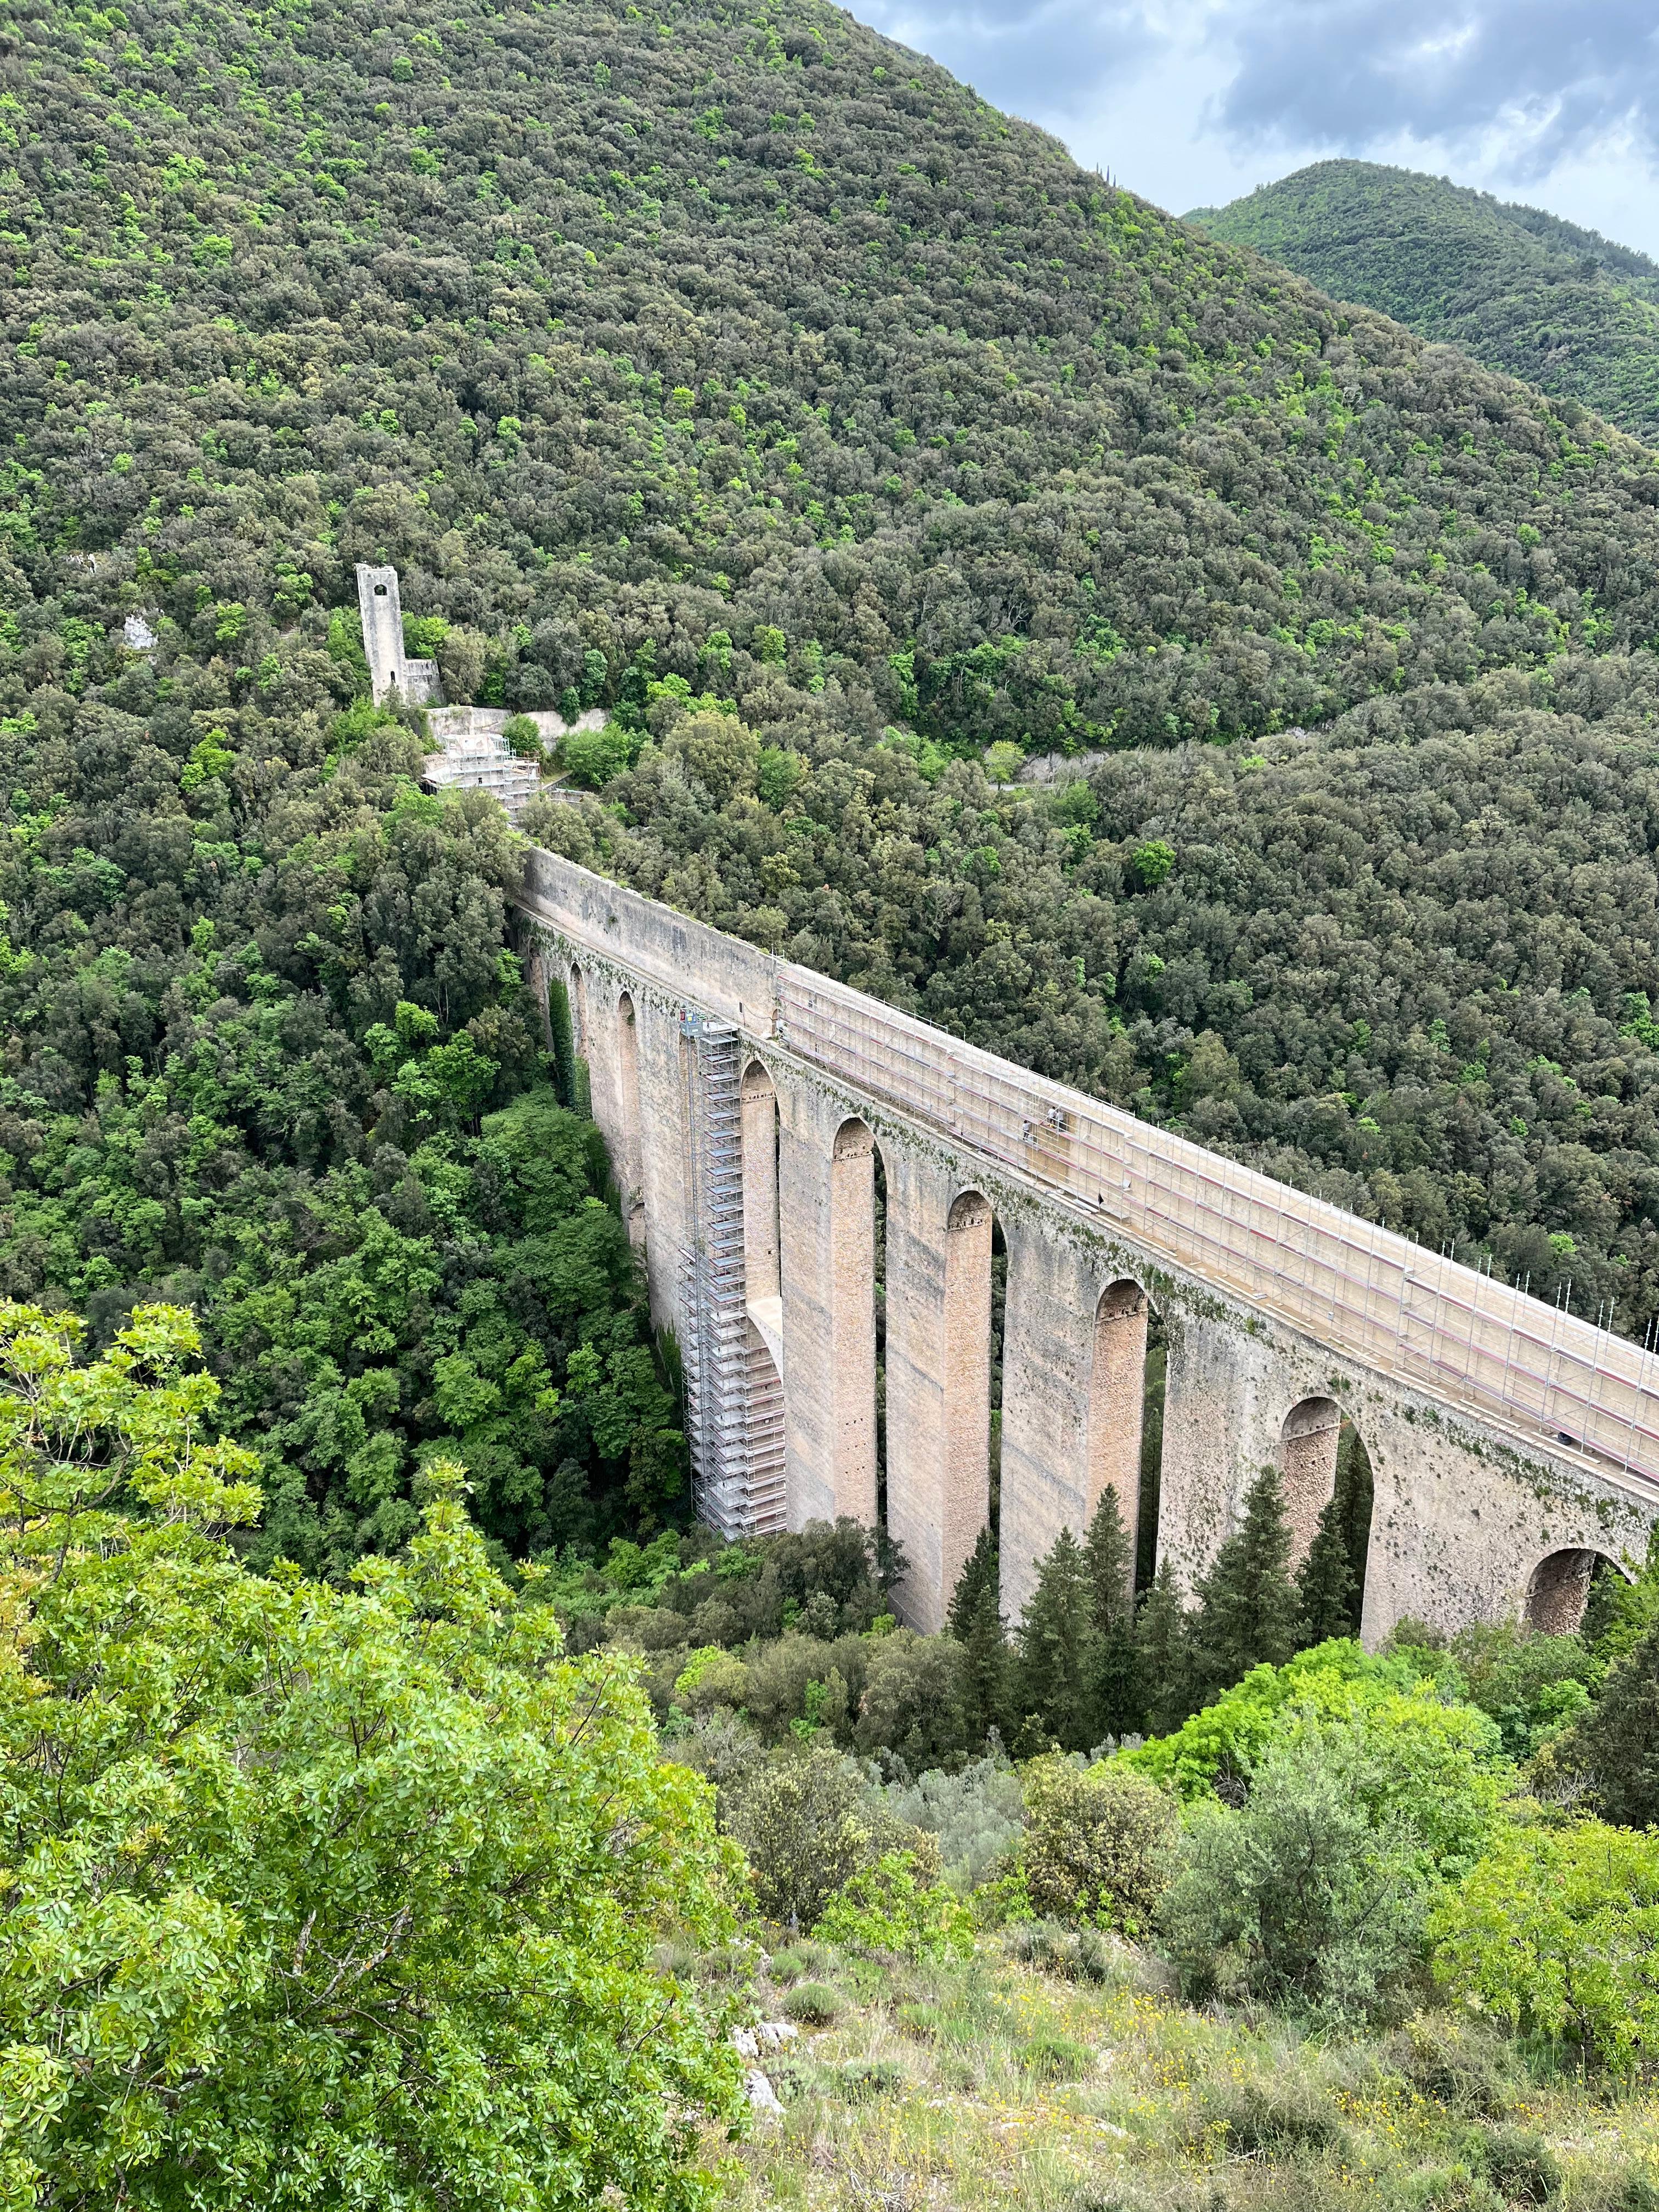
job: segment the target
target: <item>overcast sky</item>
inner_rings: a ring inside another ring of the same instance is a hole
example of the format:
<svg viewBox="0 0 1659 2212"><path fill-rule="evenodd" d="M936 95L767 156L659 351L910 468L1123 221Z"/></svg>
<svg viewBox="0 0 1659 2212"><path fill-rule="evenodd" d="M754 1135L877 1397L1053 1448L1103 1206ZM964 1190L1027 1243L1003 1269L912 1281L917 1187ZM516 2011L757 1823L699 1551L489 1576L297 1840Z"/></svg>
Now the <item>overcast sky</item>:
<svg viewBox="0 0 1659 2212"><path fill-rule="evenodd" d="M1659 8L1653 0L854 0L854 11L890 35L934 57L997 106L1041 125L1065 140L1077 158L1174 212L1223 202L1316 160L1342 155L1397 162L1544 207L1659 258Z"/></svg>

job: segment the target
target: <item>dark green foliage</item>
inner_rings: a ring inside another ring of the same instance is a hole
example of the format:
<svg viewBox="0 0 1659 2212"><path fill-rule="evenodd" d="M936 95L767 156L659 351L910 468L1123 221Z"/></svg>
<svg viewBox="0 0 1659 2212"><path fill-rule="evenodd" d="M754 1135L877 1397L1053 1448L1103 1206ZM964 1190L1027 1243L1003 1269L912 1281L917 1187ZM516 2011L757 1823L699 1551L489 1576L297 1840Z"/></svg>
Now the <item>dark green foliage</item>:
<svg viewBox="0 0 1659 2212"><path fill-rule="evenodd" d="M1161 1735L1177 1729L1194 1708L1196 1686L1194 1677L1194 1618L1186 1607L1170 1562L1166 1557L1140 1602L1136 1620L1135 1644L1138 1676L1145 1698L1141 1724L1150 1735Z"/></svg>
<svg viewBox="0 0 1659 2212"><path fill-rule="evenodd" d="M1209 1573L1198 1586L1199 1605L1192 1634L1200 1702L1232 1686L1257 1664L1283 1665L1298 1648L1297 1598L1288 1573L1291 1546L1278 1471L1264 1468L1248 1494L1243 1523L1224 1543Z"/></svg>
<svg viewBox="0 0 1659 2212"><path fill-rule="evenodd" d="M1133 1556L1115 1486L1108 1485L1103 1492L1086 1533L1084 1549L1091 1588L1091 1610L1096 1628L1104 1636L1133 1619Z"/></svg>
<svg viewBox="0 0 1659 2212"><path fill-rule="evenodd" d="M1595 1704L1552 1749L1557 1767L1585 1775L1597 1809L1608 1821L1635 1827L1659 1825L1659 1620L1613 1669Z"/></svg>
<svg viewBox="0 0 1659 2212"><path fill-rule="evenodd" d="M1092 1588L1092 1615L1096 1633L1092 1654L1093 1733L1098 1741L1139 1730L1145 1711L1138 1666L1133 1594L1134 1558L1114 1486L1104 1490L1086 1536L1085 1552Z"/></svg>
<svg viewBox="0 0 1659 2212"><path fill-rule="evenodd" d="M543 804L538 833L703 914L1437 1243L1485 1243L1506 1273L1619 1304L1619 1326L1642 1328L1659 1299L1652 978L1659 942L1648 839L1659 512L1652 455L1099 186L1051 143L814 0L758 18L410 11L392 23L338 5L269 18L159 0L139 31L49 4L13 58L18 238L0 376L13 434L0 580L5 973L12 1287L112 1295L234 1250L192 1209L238 1177L249 1122L307 1171L360 1146L371 1080L333 1055L413 1002L473 1042L412 1088L459 1114L495 1060L505 1098L538 1042L494 999L501 873L385 870L347 826L366 772L381 816L416 751L363 706L351 563L397 560L411 626L455 697L614 714L586 769L628 812ZM155 1088L175 1058L223 1062L222 999L261 1041L228 1150ZM959 751L1003 738L1029 748L1121 745L1081 796L990 789ZM727 796L699 781L677 730L732 704L755 748ZM93 1133L114 1182L55 1214L83 1147L34 1166L50 1117ZM197 972L187 944L210 921L224 974ZM125 647L126 614L150 619L155 647ZM1205 750L1163 763L1143 750L1188 738Z"/></svg>
<svg viewBox="0 0 1659 2212"><path fill-rule="evenodd" d="M976 1741L983 1741L991 1730L1006 1735L1011 1721L1012 1656L994 1588L981 1589L963 1644L963 1696L970 1727Z"/></svg>
<svg viewBox="0 0 1659 2212"><path fill-rule="evenodd" d="M1329 161L1305 168L1218 210L1195 210L1188 218L1215 238L1253 247L1338 297L1377 309L1430 339L1456 343L1485 364L1589 406L1626 429L1651 439L1659 430L1659 267L1644 256L1536 209L1506 203L1438 178L1362 161Z"/></svg>
<svg viewBox="0 0 1659 2212"><path fill-rule="evenodd" d="M995 1534L988 1524L982 1528L952 1591L947 1617L950 1632L961 1643L966 1644L983 1594L988 1589L995 1598L1000 1589L1000 1564Z"/></svg>
<svg viewBox="0 0 1659 2212"><path fill-rule="evenodd" d="M1051 1549L1038 1565L1036 1585L1024 1610L1018 1631L1014 1686L1018 1719L1018 1748L1024 1753L1046 1751L1053 1742L1067 1751L1089 1750L1097 1740L1094 1690L1094 1593L1087 1559L1069 1528L1062 1528Z"/></svg>
<svg viewBox="0 0 1659 2212"><path fill-rule="evenodd" d="M1312 1543L1295 1574L1297 1647L1304 1647L1356 1633L1355 1609L1356 1583L1350 1560L1343 1502L1339 1490L1322 1510Z"/></svg>

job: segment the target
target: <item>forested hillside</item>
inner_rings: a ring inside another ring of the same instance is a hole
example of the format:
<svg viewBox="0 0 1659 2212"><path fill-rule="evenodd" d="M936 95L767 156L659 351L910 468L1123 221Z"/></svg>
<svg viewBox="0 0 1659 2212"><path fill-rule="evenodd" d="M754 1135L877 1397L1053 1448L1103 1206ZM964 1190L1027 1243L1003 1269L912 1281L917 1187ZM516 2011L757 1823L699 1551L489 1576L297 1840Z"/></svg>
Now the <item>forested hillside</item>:
<svg viewBox="0 0 1659 2212"><path fill-rule="evenodd" d="M103 1332L155 1290L197 1304L236 1433L258 1443L274 1503L258 1542L331 1571L407 1533L422 1455L461 1451L485 1528L507 1553L658 1524L682 1497L682 1445L589 1135L544 1131L540 1040L503 941L515 848L487 804L415 798L416 747L364 704L351 564L396 561L416 647L436 653L451 699L605 706L614 719L583 766L605 801L541 829L684 905L1437 1241L1446 1236L1640 1328L1654 1309L1652 639L1659 633L1659 459L1621 434L1168 220L836 10L433 9L45 9L0 58L10 262L0 362L9 447L0 629L6 1287L73 1303ZM1048 799L987 783L980 755L1004 778L1025 750L1104 750L1092 782Z"/></svg>
<svg viewBox="0 0 1659 2212"><path fill-rule="evenodd" d="M1659 266L1648 258L1546 212L1411 171L1352 160L1318 162L1219 209L1194 209L1187 218L1212 237L1250 246L1342 300L1361 303L1396 319L1426 339L1458 344L1479 361L1533 383L1552 396L1574 398L1649 441L1659 434Z"/></svg>

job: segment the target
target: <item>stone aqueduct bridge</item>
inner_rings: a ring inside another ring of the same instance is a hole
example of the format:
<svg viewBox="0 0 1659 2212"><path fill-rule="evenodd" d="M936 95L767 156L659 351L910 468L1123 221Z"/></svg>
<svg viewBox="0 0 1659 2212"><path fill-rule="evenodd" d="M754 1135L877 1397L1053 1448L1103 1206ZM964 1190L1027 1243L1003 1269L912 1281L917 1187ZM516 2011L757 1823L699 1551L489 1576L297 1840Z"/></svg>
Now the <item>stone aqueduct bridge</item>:
<svg viewBox="0 0 1659 2212"><path fill-rule="evenodd" d="M988 1512L993 1215L1006 1244L999 1520L1005 1611L1016 1614L1061 1525L1080 1534L1106 1482L1135 1511L1149 1301L1162 1317L1168 1353L1158 1548L1189 1587L1213 1558L1264 1462L1282 1468L1292 1527L1304 1546L1332 1490L1342 1418L1362 1434L1376 1486L1364 1609L1368 1642L1407 1612L1445 1626L1520 1613L1547 1626L1576 1620L1595 1559L1639 1559L1659 1508L1659 1358L1400 1237L939 1032L883 1005L538 850L520 896L522 946L543 1001L565 1002L634 1237L644 1249L654 1318L674 1327L684 1352L696 1500L703 1517L735 1536L844 1514L874 1523L879 1486L875 1282L885 1282L885 1521L911 1564L901 1604L915 1626L934 1630ZM884 1267L877 1264L877 1164L884 1180Z"/></svg>

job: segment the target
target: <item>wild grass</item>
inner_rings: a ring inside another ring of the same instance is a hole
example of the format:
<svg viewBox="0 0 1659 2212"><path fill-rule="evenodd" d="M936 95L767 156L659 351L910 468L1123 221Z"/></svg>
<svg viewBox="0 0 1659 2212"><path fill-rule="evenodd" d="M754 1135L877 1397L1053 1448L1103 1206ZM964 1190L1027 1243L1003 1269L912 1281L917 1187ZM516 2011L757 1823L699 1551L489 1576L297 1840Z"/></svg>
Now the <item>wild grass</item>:
<svg viewBox="0 0 1659 2212"><path fill-rule="evenodd" d="M1525 2064L1512 2045L1476 2021L1429 2012L1399 2030L1359 2041L1310 2040L1281 2021L1182 2005L1152 1961L1109 1942L1082 1960L1023 1933L984 1939L971 1960L922 1966L806 1947L812 1980L840 2000L834 2020L802 2031L769 2071L785 2112L722 2155L720 2204L732 2212L1502 2212L1512 2205L1547 2204L1566 2212L1659 2212L1659 2084L1596 2085ZM780 1953L759 1989L763 2010L779 2018L805 1965L797 1949Z"/></svg>

